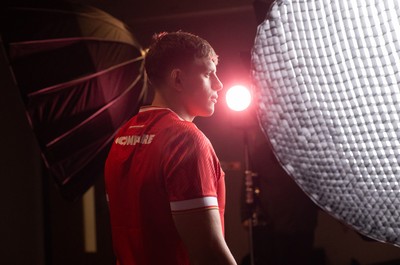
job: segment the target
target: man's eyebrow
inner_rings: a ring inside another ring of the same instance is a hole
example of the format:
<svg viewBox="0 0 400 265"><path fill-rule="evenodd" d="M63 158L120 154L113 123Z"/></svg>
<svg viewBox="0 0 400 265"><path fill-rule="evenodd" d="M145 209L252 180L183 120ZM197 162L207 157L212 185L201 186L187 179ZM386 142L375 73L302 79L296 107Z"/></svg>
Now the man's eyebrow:
<svg viewBox="0 0 400 265"><path fill-rule="evenodd" d="M205 72L216 72L216 67L213 67L209 65L206 65L202 67L204 69L201 69Z"/></svg>

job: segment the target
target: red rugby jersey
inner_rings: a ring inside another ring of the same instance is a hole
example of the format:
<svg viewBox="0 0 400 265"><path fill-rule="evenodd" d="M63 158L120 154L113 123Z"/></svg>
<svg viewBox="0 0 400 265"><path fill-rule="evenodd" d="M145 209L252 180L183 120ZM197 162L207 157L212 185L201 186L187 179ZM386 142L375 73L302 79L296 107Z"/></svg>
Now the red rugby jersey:
<svg viewBox="0 0 400 265"><path fill-rule="evenodd" d="M184 121L174 112L165 108L143 107L139 113L120 129L116 136L105 165L105 178L106 188L109 204L114 250L120 265L156 265L163 264L168 265L189 264L188 255L176 230L171 216L180 212L202 210L209 208L218 208L223 228L224 224L225 190L224 175L217 157L211 144L205 135L191 122Z"/></svg>

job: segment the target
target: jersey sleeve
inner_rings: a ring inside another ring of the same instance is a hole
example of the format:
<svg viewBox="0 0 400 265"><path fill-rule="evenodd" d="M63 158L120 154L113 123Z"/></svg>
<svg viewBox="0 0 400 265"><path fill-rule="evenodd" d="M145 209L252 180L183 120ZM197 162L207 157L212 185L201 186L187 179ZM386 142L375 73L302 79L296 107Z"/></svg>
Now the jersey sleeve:
<svg viewBox="0 0 400 265"><path fill-rule="evenodd" d="M164 181L170 203L171 210L173 214L183 213L189 211L195 211L207 209L218 209L218 201L217 197L219 181L222 176L222 171L217 157L211 144L205 135L195 127L189 127L194 125L188 124L187 127L183 128L177 133L171 133L174 135L169 138L169 142L166 146L165 150L163 169Z"/></svg>

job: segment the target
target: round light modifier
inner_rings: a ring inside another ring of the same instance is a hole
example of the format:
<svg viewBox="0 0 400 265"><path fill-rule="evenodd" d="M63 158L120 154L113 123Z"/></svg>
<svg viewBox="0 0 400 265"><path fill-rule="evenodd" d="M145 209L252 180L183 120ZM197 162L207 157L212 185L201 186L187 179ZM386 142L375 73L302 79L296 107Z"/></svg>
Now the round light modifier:
<svg viewBox="0 0 400 265"><path fill-rule="evenodd" d="M256 110L259 122L280 163L302 189L319 207L364 235L381 242L391 243L400 247L400 111L400 91L397 86L400 81L400 64L394 63L400 53L400 36L398 32L400 6L397 0L331 1L321 0L309 1L287 0L276 0L272 5L265 21L259 25L251 57L255 94L257 98Z"/></svg>
<svg viewBox="0 0 400 265"><path fill-rule="evenodd" d="M248 108L251 102L251 94L249 90L249 89L244 86L240 85L235 85L228 90L226 94L226 101L229 108L235 111L242 111Z"/></svg>

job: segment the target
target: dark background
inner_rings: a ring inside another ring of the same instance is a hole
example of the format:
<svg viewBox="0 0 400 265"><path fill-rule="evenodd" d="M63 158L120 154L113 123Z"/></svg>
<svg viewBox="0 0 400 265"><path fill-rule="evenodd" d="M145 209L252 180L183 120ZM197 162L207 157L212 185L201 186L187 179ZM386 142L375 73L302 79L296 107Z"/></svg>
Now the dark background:
<svg viewBox="0 0 400 265"><path fill-rule="evenodd" d="M59 265L114 264L103 184L100 177L94 187L96 231L96 252L89 253L84 250L83 215L82 200L68 202L61 197L54 182L43 169L37 144L24 115L24 108L12 81L4 53L0 53L0 82L2 93L0 97L0 120L1 124L0 137L1 152L0 163L0 177L2 181L0 188L0 264L9 265L16 264ZM252 0L223 0L183 1L173 0L169 1L155 0L140 1L128 0L86 0L77 2L89 4L104 10L127 24L138 41L145 47L149 44L151 37L155 32L183 30L197 34L208 40L220 56L218 74L226 89L237 83L251 85L249 57L256 33L258 18L265 13L272 1L257 2L255 6ZM241 118L228 110L223 99L217 104L215 116L209 118L197 118L195 122L211 140L226 172L227 197L226 220L226 239L235 257L239 262L248 252L248 237L240 222L240 190L243 180L243 130L238 127ZM386 244L366 241L334 219L320 212L315 238L315 246L323 249L326 255L328 264L340 265L351 264L352 259L358 260L361 264L371 264L400 258L400 249ZM251 144L255 145L264 138L255 122L253 127L247 129L251 137ZM219 98L224 99L225 88ZM239 168L233 167L239 163Z"/></svg>

